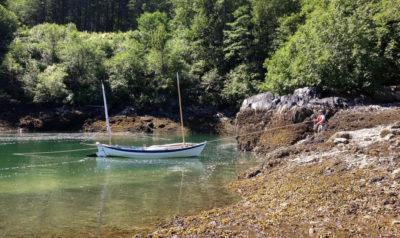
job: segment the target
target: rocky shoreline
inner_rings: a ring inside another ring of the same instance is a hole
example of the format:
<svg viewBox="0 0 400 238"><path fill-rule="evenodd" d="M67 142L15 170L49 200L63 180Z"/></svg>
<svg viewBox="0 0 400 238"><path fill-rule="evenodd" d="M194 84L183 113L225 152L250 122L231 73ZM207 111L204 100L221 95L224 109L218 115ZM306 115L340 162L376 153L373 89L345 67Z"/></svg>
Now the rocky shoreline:
<svg viewBox="0 0 400 238"><path fill-rule="evenodd" d="M224 208L217 208L192 216L175 219L150 235L152 237L262 237L332 237L340 236L351 237L398 237L400 233L400 124L400 107L360 106L339 111L330 121L330 127L321 134L310 136L292 145L279 148L264 154L264 163L240 176L238 180L228 185L230 190L239 194L243 198L240 202ZM345 123L338 123L343 120L342 116L356 117L361 120L350 120Z"/></svg>
<svg viewBox="0 0 400 238"><path fill-rule="evenodd" d="M102 107L71 107L65 106L48 109L24 106L5 108L0 113L0 131L5 132L106 132L106 125L104 117L104 112ZM124 109L110 114L110 124L114 132L149 133L161 134L180 133L181 128L179 118L169 115L144 115L137 114L133 108L127 107ZM233 134L235 130L234 119L215 111L207 111L197 110L197 113L189 112L185 115L185 129L187 133L192 133Z"/></svg>
<svg viewBox="0 0 400 238"><path fill-rule="evenodd" d="M244 101L241 108L236 117L236 130L238 135L238 148L243 151L254 151L260 153L265 153L284 146L292 145L314 134L312 120L318 116L318 111L322 109L326 112L326 116L328 120L333 119L327 126L327 131L343 128L343 125L352 124L352 128L362 128L366 126L372 126L385 119L379 116L372 123L368 119L371 113L365 112L365 106L372 106L368 108L371 108L375 105L387 108L400 106L400 93L399 88L395 87L387 91L376 93L375 99L362 96L350 98L334 96L323 97L315 88L303 88L295 90L293 94L281 96L276 96L269 92L257 95L249 98ZM346 109L359 109L361 111L348 114ZM359 120L359 124L353 122Z"/></svg>
<svg viewBox="0 0 400 238"><path fill-rule="evenodd" d="M358 99L349 99L337 97L320 98L312 89L299 89L292 95L277 97L269 93L258 95L246 100L236 118L238 148L247 151L255 151L263 157L263 163L239 176L237 180L226 187L241 196L242 201L223 208L217 208L192 216L176 218L149 235L138 235L152 237L346 237L400 237L400 107L394 97L390 104L366 105ZM323 133L317 134L313 133L311 121L322 107L327 111L328 123Z"/></svg>

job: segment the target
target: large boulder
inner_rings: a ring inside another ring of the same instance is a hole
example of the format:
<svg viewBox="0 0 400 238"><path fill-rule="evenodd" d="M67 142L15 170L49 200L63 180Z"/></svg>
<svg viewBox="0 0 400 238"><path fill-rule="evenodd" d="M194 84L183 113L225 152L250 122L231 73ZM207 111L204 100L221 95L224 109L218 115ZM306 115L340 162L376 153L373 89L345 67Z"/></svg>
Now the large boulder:
<svg viewBox="0 0 400 238"><path fill-rule="evenodd" d="M326 108L347 107L347 100L341 97L329 97L321 98L320 95L315 88L306 87L295 90L293 94L290 94L282 96L275 96L273 93L269 92L264 93L253 96L244 100L241 107L240 112L247 109L258 110L272 110L276 109L281 110L287 109L295 106L302 107L322 107Z"/></svg>
<svg viewBox="0 0 400 238"><path fill-rule="evenodd" d="M281 96L277 96L270 92L263 93L249 98L244 101L236 118L236 125L238 148L244 151L250 151L265 152L281 146L291 145L313 133L313 124L311 119L317 116L318 110L324 109L328 118L334 114L337 110L348 106L347 99L339 97L328 97L322 98L315 88L306 88L296 89L293 94Z"/></svg>

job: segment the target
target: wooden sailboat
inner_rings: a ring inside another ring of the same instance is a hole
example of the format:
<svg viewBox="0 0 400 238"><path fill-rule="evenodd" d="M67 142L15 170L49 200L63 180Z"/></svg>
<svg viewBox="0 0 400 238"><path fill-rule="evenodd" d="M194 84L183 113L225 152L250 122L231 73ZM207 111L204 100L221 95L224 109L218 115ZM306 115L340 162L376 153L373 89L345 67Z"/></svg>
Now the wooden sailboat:
<svg viewBox="0 0 400 238"><path fill-rule="evenodd" d="M168 158L191 157L195 157L199 156L205 147L207 143L206 141L201 143L187 143L185 140L185 134L183 124L183 120L179 80L179 75L177 72L177 79L179 102L182 137L182 143L178 143L161 145L153 145L148 147L132 146L124 146L112 145L112 139L111 128L109 122L108 112L106 99L104 86L102 82L103 97L108 134L109 134L109 143L108 145L97 142L95 143L99 151L95 154L99 157L120 157L143 158Z"/></svg>

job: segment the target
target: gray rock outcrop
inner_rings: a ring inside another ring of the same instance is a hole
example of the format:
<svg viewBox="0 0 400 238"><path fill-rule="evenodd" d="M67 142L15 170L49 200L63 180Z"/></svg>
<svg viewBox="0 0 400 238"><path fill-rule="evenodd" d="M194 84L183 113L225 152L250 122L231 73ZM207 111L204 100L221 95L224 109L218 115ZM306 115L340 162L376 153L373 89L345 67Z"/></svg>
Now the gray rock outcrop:
<svg viewBox="0 0 400 238"><path fill-rule="evenodd" d="M276 148L280 146L291 145L313 133L313 127L312 118L317 116L318 110L324 109L328 118L335 113L338 109L348 107L348 102L345 98L339 97L328 97L322 98L315 88L306 87L295 90L293 94L281 96L277 96L270 92L259 94L244 100L240 110L236 118L236 125L238 148L245 151L256 151L261 152Z"/></svg>
<svg viewBox="0 0 400 238"><path fill-rule="evenodd" d="M332 97L320 98L315 88L306 87L295 90L293 94L286 95L282 96L276 96L272 93L268 92L256 95L244 100L241 107L240 111L248 109L255 110L283 110L289 109L295 106L302 107L313 107L334 108L338 107L342 108L348 106L346 99L339 97Z"/></svg>

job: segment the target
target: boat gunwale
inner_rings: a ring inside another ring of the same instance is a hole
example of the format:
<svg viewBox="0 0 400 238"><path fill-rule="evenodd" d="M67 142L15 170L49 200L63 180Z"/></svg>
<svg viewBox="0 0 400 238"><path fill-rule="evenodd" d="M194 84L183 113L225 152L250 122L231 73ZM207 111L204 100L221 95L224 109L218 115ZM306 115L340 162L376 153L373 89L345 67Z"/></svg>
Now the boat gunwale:
<svg viewBox="0 0 400 238"><path fill-rule="evenodd" d="M207 144L207 141L200 143L190 147L180 148L180 149L162 150L143 150L127 149L119 148L102 144L101 146L105 147L105 148L119 151L126 152L145 153L166 153L182 151L193 149L200 147Z"/></svg>

